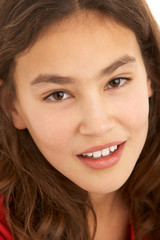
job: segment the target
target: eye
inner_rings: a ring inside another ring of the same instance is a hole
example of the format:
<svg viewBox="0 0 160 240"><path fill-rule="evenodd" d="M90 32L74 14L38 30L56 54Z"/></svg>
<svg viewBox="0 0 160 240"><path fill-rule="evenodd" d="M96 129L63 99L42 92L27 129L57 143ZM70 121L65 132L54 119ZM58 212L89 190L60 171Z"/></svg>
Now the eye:
<svg viewBox="0 0 160 240"><path fill-rule="evenodd" d="M123 86L126 82L127 81L131 80L128 78L116 78L112 80L107 84L107 85L105 89L116 88Z"/></svg>
<svg viewBox="0 0 160 240"><path fill-rule="evenodd" d="M52 93L48 96L43 99L45 100L55 102L60 102L70 97L71 95L68 93L64 91L56 91Z"/></svg>

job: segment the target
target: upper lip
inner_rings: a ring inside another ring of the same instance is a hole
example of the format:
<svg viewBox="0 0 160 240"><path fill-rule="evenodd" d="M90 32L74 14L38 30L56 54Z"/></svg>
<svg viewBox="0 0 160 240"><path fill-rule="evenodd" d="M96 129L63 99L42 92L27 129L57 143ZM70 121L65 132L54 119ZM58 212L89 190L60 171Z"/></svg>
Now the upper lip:
<svg viewBox="0 0 160 240"><path fill-rule="evenodd" d="M90 148L87 149L79 154L78 155L86 154L89 153L104 150L102 149L108 148L112 146L119 145L125 142L123 141L118 141L114 142L108 143L104 145L94 146Z"/></svg>

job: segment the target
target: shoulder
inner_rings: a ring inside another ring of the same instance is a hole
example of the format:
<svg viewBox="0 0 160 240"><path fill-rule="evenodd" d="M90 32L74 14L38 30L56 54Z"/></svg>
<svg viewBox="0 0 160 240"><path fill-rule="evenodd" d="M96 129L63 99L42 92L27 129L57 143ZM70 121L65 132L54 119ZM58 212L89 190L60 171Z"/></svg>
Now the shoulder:
<svg viewBox="0 0 160 240"><path fill-rule="evenodd" d="M3 205L3 199L4 198L0 197L0 240L13 240L13 238L6 222L5 217L5 213Z"/></svg>

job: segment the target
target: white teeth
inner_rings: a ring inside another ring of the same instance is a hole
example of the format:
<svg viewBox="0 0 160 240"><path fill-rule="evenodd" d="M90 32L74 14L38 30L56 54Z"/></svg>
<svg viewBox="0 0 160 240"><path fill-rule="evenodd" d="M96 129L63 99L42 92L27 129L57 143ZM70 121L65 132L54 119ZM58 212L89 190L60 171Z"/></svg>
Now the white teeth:
<svg viewBox="0 0 160 240"><path fill-rule="evenodd" d="M116 144L114 147L116 151L118 147L118 146Z"/></svg>
<svg viewBox="0 0 160 240"><path fill-rule="evenodd" d="M98 158L101 157L101 151L96 151L98 152L93 152L93 156L94 158Z"/></svg>
<svg viewBox="0 0 160 240"><path fill-rule="evenodd" d="M88 157L92 157L94 155L92 153L88 153L87 155Z"/></svg>
<svg viewBox="0 0 160 240"><path fill-rule="evenodd" d="M111 152L113 152L117 149L117 145L113 146L112 146L109 148Z"/></svg>
<svg viewBox="0 0 160 240"><path fill-rule="evenodd" d="M102 152L102 156L106 156L110 154L109 148L105 148L107 149L103 149Z"/></svg>
<svg viewBox="0 0 160 240"><path fill-rule="evenodd" d="M92 158L90 157L96 158L100 158L102 155L104 157L109 155L113 153L118 147L117 145L113 146L112 146L108 148L106 148L101 151L94 152L92 153L82 154L83 157L87 157Z"/></svg>

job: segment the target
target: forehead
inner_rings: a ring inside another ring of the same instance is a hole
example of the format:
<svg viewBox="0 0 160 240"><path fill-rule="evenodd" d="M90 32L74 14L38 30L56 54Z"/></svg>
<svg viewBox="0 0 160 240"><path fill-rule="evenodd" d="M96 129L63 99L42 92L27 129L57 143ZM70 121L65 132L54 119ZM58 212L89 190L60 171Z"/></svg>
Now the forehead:
<svg viewBox="0 0 160 240"><path fill-rule="evenodd" d="M118 30L118 34L119 34L121 30L121 34L128 33L132 33L132 37L135 37L133 32L121 23L116 21L110 17L104 14L103 15L99 12L95 11L81 11L83 12L78 12L63 19L57 22L51 24L41 31L37 40L32 46L32 47L21 53L17 57L22 56L30 50L35 48L37 46L44 45L45 41L47 42L50 37L55 37L55 41L57 37L57 43L59 39L63 40L65 36L66 37L73 37L72 39L72 43L74 43L80 35L82 41L82 36L84 36L84 39L87 34L91 34L90 37L94 36L94 37L100 33L101 37L105 36L105 38L108 33L115 34Z"/></svg>
<svg viewBox="0 0 160 240"><path fill-rule="evenodd" d="M94 71L92 66L89 72L89 65L94 65L98 68L102 65L106 65L125 54L134 54L139 53L139 47L134 33L128 28L108 17L103 15L103 16L95 12L91 12L89 13L78 13L56 24L53 24L49 26L31 48L20 54L16 59L16 72L21 73L25 73L29 79L35 78L39 74L40 68L46 74L54 70L57 74L63 72L64 75L81 74L77 70L87 69L89 74Z"/></svg>

